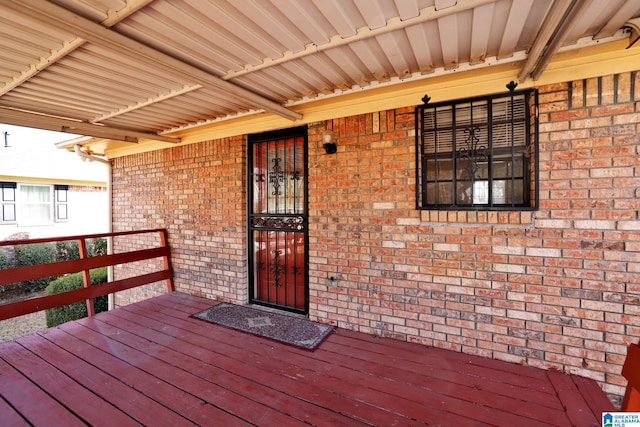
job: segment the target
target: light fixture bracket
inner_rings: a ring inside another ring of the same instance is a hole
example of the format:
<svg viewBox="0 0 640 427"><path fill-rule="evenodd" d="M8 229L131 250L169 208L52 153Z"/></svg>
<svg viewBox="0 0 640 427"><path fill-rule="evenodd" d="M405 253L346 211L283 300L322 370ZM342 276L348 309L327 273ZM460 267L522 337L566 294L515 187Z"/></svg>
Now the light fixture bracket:
<svg viewBox="0 0 640 427"><path fill-rule="evenodd" d="M625 23L625 27L629 28L630 34L629 40L630 44L625 48L627 49L631 48L640 38L640 17L631 19Z"/></svg>

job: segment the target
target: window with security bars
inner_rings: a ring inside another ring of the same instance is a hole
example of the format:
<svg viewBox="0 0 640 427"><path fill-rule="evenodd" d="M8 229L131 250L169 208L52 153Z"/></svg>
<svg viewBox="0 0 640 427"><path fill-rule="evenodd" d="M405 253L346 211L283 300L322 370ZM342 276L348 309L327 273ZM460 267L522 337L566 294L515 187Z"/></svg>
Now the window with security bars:
<svg viewBox="0 0 640 427"><path fill-rule="evenodd" d="M537 138L537 92L533 90L511 92L504 94L416 107L417 177L417 209L459 209L496 210L533 209L537 204L538 149Z"/></svg>

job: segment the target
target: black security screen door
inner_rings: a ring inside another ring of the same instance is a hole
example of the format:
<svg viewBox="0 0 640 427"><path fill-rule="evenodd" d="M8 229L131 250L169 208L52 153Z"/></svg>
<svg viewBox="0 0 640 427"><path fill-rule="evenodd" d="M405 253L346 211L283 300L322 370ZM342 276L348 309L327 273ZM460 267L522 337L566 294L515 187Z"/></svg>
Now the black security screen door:
<svg viewBox="0 0 640 427"><path fill-rule="evenodd" d="M307 250L307 151L307 132L305 127L249 136L249 216L250 302L306 314L308 307Z"/></svg>

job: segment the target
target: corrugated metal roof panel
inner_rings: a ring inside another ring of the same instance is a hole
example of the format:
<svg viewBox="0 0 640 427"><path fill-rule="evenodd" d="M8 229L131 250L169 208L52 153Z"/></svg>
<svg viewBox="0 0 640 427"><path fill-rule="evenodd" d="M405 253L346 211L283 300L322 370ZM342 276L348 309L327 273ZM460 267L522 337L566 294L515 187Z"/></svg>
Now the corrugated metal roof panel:
<svg viewBox="0 0 640 427"><path fill-rule="evenodd" d="M55 4L33 0L8 0L0 5L0 108L17 109L92 123L149 132L161 132L210 120L265 109L292 119L297 115L282 106L367 88L389 81L420 78L438 69L454 69L462 64L480 65L488 58L522 57L533 46L551 12L552 0L470 0L440 1L424 0L263 0L248 1L186 0L180 2L165 0L127 2L123 0L57 0ZM620 29L629 18L640 16L640 0L585 0L586 8L570 17L573 3L567 2L563 17L541 50L553 41L553 34L564 34L564 45L574 45L588 37L609 35Z"/></svg>

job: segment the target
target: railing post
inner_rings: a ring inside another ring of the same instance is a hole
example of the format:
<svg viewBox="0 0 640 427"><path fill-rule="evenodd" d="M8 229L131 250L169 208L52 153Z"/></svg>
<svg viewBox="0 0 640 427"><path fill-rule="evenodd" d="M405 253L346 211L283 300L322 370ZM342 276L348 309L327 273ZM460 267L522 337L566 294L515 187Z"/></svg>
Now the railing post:
<svg viewBox="0 0 640 427"><path fill-rule="evenodd" d="M89 258L88 257L85 238L78 239L78 246L80 258L81 259ZM90 270L82 270L83 281L83 285L86 289L91 286ZM87 299L86 304L88 317L92 317L95 313L94 305L92 299Z"/></svg>
<svg viewBox="0 0 640 427"><path fill-rule="evenodd" d="M168 231L165 229L159 231L160 235L160 241L163 248L168 248ZM171 274L171 277L165 280L168 293L169 292L173 292L174 290L173 274ZM164 262L163 261L164 269L168 270L172 270L171 260L169 255L163 256Z"/></svg>

